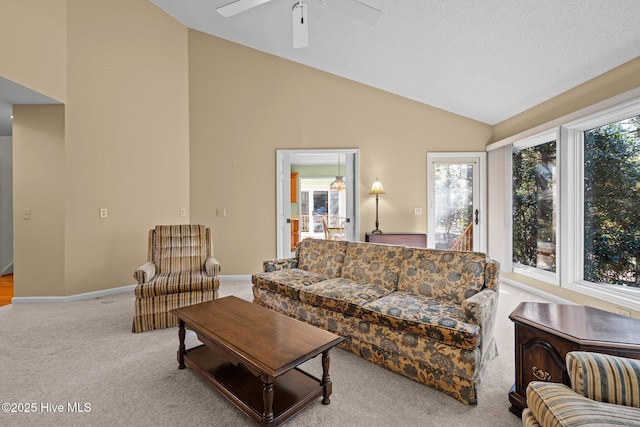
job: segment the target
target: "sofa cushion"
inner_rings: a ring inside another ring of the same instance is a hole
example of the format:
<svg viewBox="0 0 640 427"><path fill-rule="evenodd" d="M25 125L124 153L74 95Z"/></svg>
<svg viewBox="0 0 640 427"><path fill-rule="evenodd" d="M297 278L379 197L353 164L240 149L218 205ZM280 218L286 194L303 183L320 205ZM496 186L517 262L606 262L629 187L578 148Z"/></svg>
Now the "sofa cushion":
<svg viewBox="0 0 640 427"><path fill-rule="evenodd" d="M316 306L325 308L354 316L359 316L362 305L379 298L389 293L387 289L370 284L355 283L347 279L341 278L330 279L305 287L300 290L299 297L300 301Z"/></svg>
<svg viewBox="0 0 640 427"><path fill-rule="evenodd" d="M271 290L293 298L298 299L298 294L300 289L318 282L324 279L322 275L302 270L297 268L257 273L252 275L252 283L256 286L265 289Z"/></svg>
<svg viewBox="0 0 640 427"><path fill-rule="evenodd" d="M404 330L415 334L428 337L433 340L449 344L466 349L472 349L479 345L480 329L478 325L466 323L458 302L440 301L421 295L414 294L404 291L397 291L386 296L366 304L362 308L361 317L372 322L391 327L400 330Z"/></svg>
<svg viewBox="0 0 640 427"><path fill-rule="evenodd" d="M627 425L625 426L637 425L640 418L640 409L626 406L595 401L576 393L569 387L563 384L533 381L528 384L526 393L528 408L540 425L549 426L583 426L587 425L600 426Z"/></svg>
<svg viewBox="0 0 640 427"><path fill-rule="evenodd" d="M403 253L404 247L396 246L357 242L349 242L347 248L342 269L341 277L357 283L366 283L370 284L393 291L397 289L398 280L400 272L403 267Z"/></svg>
<svg viewBox="0 0 640 427"><path fill-rule="evenodd" d="M347 245L347 241L335 241L315 239L305 239L299 242L297 249L298 268L307 271L319 274L326 278L340 277Z"/></svg>
<svg viewBox="0 0 640 427"><path fill-rule="evenodd" d="M429 249L405 248L405 264L400 274L398 289L412 293L439 299L461 302L483 289L485 281L484 273L487 256L481 253L456 251L444 251Z"/></svg>

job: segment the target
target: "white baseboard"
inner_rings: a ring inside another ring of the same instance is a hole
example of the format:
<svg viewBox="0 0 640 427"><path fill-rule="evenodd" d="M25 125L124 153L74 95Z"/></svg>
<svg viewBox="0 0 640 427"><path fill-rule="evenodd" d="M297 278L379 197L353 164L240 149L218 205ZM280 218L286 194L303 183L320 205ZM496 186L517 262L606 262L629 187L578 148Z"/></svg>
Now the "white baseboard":
<svg viewBox="0 0 640 427"><path fill-rule="evenodd" d="M10 263L10 264L5 267L4 267L0 273L0 275L5 275L13 273L13 262Z"/></svg>
<svg viewBox="0 0 640 427"><path fill-rule="evenodd" d="M513 287L520 289L528 293L536 295L557 303L564 304L575 304L574 302L567 300L552 294L523 284L514 280L505 277L501 277L500 280L502 282Z"/></svg>
<svg viewBox="0 0 640 427"><path fill-rule="evenodd" d="M219 277L221 282L226 281L240 280L243 281L250 281L251 279L251 275L220 275Z"/></svg>
<svg viewBox="0 0 640 427"><path fill-rule="evenodd" d="M66 296L33 297L13 297L11 301L12 304L33 304L40 303L69 302L97 298L127 292L133 291L136 285L129 285L120 287L102 290Z"/></svg>
<svg viewBox="0 0 640 427"><path fill-rule="evenodd" d="M12 304L31 304L44 303L67 302L98 298L125 292L132 292L137 285L133 284L125 286L97 291L78 294L67 296L28 297L13 297L11 301ZM221 282L230 281L239 281L237 280L247 281L251 281L251 275L220 275L219 277Z"/></svg>

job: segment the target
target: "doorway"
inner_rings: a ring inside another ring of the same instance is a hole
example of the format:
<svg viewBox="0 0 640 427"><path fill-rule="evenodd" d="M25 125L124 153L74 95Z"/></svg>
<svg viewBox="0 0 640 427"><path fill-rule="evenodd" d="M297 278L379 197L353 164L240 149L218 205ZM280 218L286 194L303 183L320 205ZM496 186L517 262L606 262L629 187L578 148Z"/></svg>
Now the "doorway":
<svg viewBox="0 0 640 427"><path fill-rule="evenodd" d="M359 149L303 149L301 150L277 150L277 258L286 258L292 256L295 252L296 243L305 238L327 238L325 232L330 228L341 228L340 238L354 241L359 234L358 213L358 190L357 185ZM346 184L345 190L331 189L331 184L338 176L342 176Z"/></svg>
<svg viewBox="0 0 640 427"><path fill-rule="evenodd" d="M475 153L430 153L427 156L428 219L427 248L486 252L486 182L485 173L486 153L482 152Z"/></svg>

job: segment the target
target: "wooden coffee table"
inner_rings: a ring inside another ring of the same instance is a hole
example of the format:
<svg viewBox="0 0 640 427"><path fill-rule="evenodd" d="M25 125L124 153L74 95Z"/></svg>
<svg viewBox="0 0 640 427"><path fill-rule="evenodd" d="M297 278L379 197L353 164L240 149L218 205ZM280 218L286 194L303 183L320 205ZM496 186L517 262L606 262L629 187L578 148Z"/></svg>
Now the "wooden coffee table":
<svg viewBox="0 0 640 427"><path fill-rule="evenodd" d="M329 374L330 359L329 350L341 342L344 338L235 297L228 297L172 310L179 320L179 347L177 357L180 370L187 366L200 374L222 394L250 417L262 425L274 426L279 425L322 396L322 404L329 405L332 386ZM298 365L322 353L322 379L317 378L301 370ZM194 331L203 345L186 350L185 346L185 327Z"/></svg>

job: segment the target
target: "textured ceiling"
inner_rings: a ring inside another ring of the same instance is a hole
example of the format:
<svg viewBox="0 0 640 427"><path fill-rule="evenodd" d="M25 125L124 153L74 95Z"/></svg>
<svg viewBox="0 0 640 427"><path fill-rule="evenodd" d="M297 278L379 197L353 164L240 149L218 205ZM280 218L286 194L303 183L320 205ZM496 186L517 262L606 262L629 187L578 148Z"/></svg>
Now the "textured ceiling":
<svg viewBox="0 0 640 427"><path fill-rule="evenodd" d="M149 0L188 27L414 100L489 124L495 124L555 96L640 55L640 0L361 0L383 12L376 25L369 25L339 11L334 3L347 0L307 0L310 46L303 49L293 49L291 38L291 9L296 0L273 0L229 18L222 17L215 9L232 0ZM49 103L35 93L18 91L13 84L0 78L0 135L11 135L11 105L15 103Z"/></svg>
<svg viewBox="0 0 640 427"><path fill-rule="evenodd" d="M640 55L640 0L360 0L383 12L376 25L369 25L339 11L333 4L344 0L307 0L310 46L303 49L292 49L291 9L296 0L273 0L228 18L222 17L215 9L233 0L149 0L188 27L436 107L490 124L496 124L628 61Z"/></svg>

